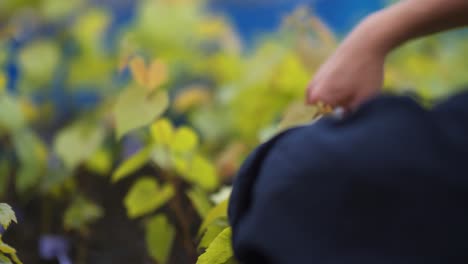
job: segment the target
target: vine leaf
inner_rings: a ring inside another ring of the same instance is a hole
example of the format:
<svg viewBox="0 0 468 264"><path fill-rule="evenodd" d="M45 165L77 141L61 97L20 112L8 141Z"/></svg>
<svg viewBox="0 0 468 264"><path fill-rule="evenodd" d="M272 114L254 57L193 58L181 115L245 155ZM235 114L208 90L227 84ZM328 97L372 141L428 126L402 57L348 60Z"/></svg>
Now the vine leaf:
<svg viewBox="0 0 468 264"><path fill-rule="evenodd" d="M151 91L162 85L166 82L167 82L169 76L168 71L167 65L160 59L155 59L149 66L147 73L146 87Z"/></svg>
<svg viewBox="0 0 468 264"><path fill-rule="evenodd" d="M45 145L35 133L29 130L22 130L15 133L13 140L15 151L21 165L16 176L16 188L19 193L24 193L37 184L46 168L47 156L47 150Z"/></svg>
<svg viewBox="0 0 468 264"><path fill-rule="evenodd" d="M116 182L124 178L133 173L145 165L148 161L150 157L151 153L151 149L150 147L146 147L130 157L130 158L126 160L121 164L119 166L115 171L112 176L112 182Z"/></svg>
<svg viewBox="0 0 468 264"><path fill-rule="evenodd" d="M150 256L155 259L159 263L164 264L168 262L175 236L175 228L171 225L166 216L160 214L152 218L147 222L146 227L146 243Z"/></svg>
<svg viewBox="0 0 468 264"><path fill-rule="evenodd" d="M6 129L7 131L12 132L18 131L26 125L26 119L20 107L20 103L12 97L5 94L0 94L0 130Z"/></svg>
<svg viewBox="0 0 468 264"><path fill-rule="evenodd" d="M143 86L146 84L146 67L144 59L140 57L135 57L130 61L129 66L133 78L136 82L138 85Z"/></svg>
<svg viewBox="0 0 468 264"><path fill-rule="evenodd" d="M289 128L305 124L312 121L319 113L318 108L314 106L310 106L306 105L302 102L295 102L290 105L287 109L284 115L282 120L279 125L279 130L283 131Z"/></svg>
<svg viewBox="0 0 468 264"><path fill-rule="evenodd" d="M16 254L16 250L12 247L0 240L0 252L7 254Z"/></svg>
<svg viewBox="0 0 468 264"><path fill-rule="evenodd" d="M219 182L215 165L205 158L200 155L195 155L187 164L183 162L175 160L176 170L180 173L183 178L192 183L207 191L212 191L218 186Z"/></svg>
<svg viewBox="0 0 468 264"><path fill-rule="evenodd" d="M46 83L53 78L54 72L58 65L59 65L61 54L57 43L50 40L39 40L30 43L21 50L18 57L18 64L25 79L35 83L36 85L40 86Z"/></svg>
<svg viewBox="0 0 468 264"><path fill-rule="evenodd" d="M202 86L194 85L189 87L178 93L174 101L173 107L178 113L183 113L191 109L196 106L208 103L212 100L212 95L208 89Z"/></svg>
<svg viewBox="0 0 468 264"><path fill-rule="evenodd" d="M87 161L99 148L105 136L105 131L101 126L97 125L91 126L83 122L84 123L79 123L66 128L59 132L54 143L54 150L64 162L67 168L72 170L74 169L83 162Z"/></svg>
<svg viewBox="0 0 468 264"><path fill-rule="evenodd" d="M229 201L225 200L213 208L206 216L201 225L199 230L199 234L200 234L206 230L208 226L212 224L216 219L223 218L227 218L227 210Z"/></svg>
<svg viewBox="0 0 468 264"><path fill-rule="evenodd" d="M14 212L11 207L7 204L3 203L0 203L0 224L4 227L2 228L7 229L9 225L13 222L17 223L17 220Z"/></svg>
<svg viewBox="0 0 468 264"><path fill-rule="evenodd" d="M168 70L166 64L160 59L156 59L152 61L150 65L146 66L144 59L140 57L136 57L131 60L129 64L132 75L137 84L141 86L146 88L149 93L154 90L163 84L168 80Z"/></svg>
<svg viewBox="0 0 468 264"><path fill-rule="evenodd" d="M176 153L187 153L195 150L199 143L198 135L196 134L194 130L188 127L184 126L178 128L174 135L174 139L171 145L171 150L175 152Z"/></svg>
<svg viewBox="0 0 468 264"><path fill-rule="evenodd" d="M11 260L2 253L0 253L0 264L12 264Z"/></svg>
<svg viewBox="0 0 468 264"><path fill-rule="evenodd" d="M124 199L124 204L127 210L127 213L130 218L136 218L151 212L158 209L164 205L174 196L175 192L174 187L170 184L166 184L160 187L156 179L148 177L143 177L138 180L132 187Z"/></svg>
<svg viewBox="0 0 468 264"><path fill-rule="evenodd" d="M279 130L282 131L293 127L307 124L312 122L322 116L329 114L333 112L333 108L329 105L319 102L312 106L306 105L302 102L294 102L289 106L284 115L282 120L279 125Z"/></svg>
<svg viewBox="0 0 468 264"><path fill-rule="evenodd" d="M109 174L111 172L113 164L113 159L112 154L110 150L104 148L100 148L87 160L85 164L88 169L96 174L104 176Z"/></svg>
<svg viewBox="0 0 468 264"><path fill-rule="evenodd" d="M0 72L0 95L4 93L7 85L7 77L4 73Z"/></svg>
<svg viewBox="0 0 468 264"><path fill-rule="evenodd" d="M211 243L207 249L205 253L200 256L196 263L199 264L222 264L230 260L233 256L233 252L231 242L232 231L230 227L223 230Z"/></svg>
<svg viewBox="0 0 468 264"><path fill-rule="evenodd" d="M193 188L187 191L186 190L186 194L189 198L199 215L203 218L208 214L213 206L207 195L204 191L199 188Z"/></svg>
<svg viewBox="0 0 468 264"><path fill-rule="evenodd" d="M229 226L227 222L228 221L216 221L210 225L209 225L200 242L198 246L199 249L205 249L209 247L209 246L214 240L223 230Z"/></svg>
<svg viewBox="0 0 468 264"><path fill-rule="evenodd" d="M102 208L93 202L79 195L66 210L64 216L64 226L66 230L74 230L81 231L86 230L88 224L90 224L102 217L104 213Z"/></svg>
<svg viewBox="0 0 468 264"><path fill-rule="evenodd" d="M119 139L123 136L131 131L149 124L161 115L162 115L169 105L169 98L166 91L159 91L153 94L148 95L146 91L140 87L132 87L128 88L122 92L117 100L114 110L116 125L116 130L117 138Z"/></svg>
<svg viewBox="0 0 468 264"><path fill-rule="evenodd" d="M169 146L173 140L174 134L174 128L171 122L166 118L162 118L158 120L151 126L150 130L152 138L156 144L164 146Z"/></svg>

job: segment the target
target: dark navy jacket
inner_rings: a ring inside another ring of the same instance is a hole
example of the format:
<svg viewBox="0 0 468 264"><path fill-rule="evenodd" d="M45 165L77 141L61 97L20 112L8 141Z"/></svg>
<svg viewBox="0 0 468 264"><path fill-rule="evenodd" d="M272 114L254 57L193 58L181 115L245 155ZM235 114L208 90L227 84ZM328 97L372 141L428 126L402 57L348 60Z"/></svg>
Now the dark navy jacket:
<svg viewBox="0 0 468 264"><path fill-rule="evenodd" d="M258 147L245 161L235 181L229 208L229 219L233 229L233 246L236 257L244 264L299 264L303 263L320 264L420 264L433 264L468 263L468 93L456 96L429 111L422 108L411 99L403 97L382 96L363 105L359 110L342 120L330 118L323 119L314 124L289 130Z"/></svg>

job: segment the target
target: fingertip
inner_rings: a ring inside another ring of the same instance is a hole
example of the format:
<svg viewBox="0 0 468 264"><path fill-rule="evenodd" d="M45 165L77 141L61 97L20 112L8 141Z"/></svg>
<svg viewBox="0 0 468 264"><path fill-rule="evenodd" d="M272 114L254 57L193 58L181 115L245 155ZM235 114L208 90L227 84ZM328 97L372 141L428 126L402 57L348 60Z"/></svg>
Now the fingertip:
<svg viewBox="0 0 468 264"><path fill-rule="evenodd" d="M307 104L311 105L317 103L318 101L318 97L316 92L312 90L308 90L308 92L306 98Z"/></svg>

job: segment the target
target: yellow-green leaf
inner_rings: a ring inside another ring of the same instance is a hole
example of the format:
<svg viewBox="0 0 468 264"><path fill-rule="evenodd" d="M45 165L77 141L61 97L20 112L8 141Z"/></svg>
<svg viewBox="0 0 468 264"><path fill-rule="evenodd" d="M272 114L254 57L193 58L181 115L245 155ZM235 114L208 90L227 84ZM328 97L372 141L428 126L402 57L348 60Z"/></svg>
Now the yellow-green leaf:
<svg viewBox="0 0 468 264"><path fill-rule="evenodd" d="M32 131L26 130L15 132L13 139L16 154L19 160L21 165L15 177L16 183L16 188L19 193L24 193L32 187L36 185L45 171L47 159L47 150L45 144Z"/></svg>
<svg viewBox="0 0 468 264"><path fill-rule="evenodd" d="M202 190L198 188L193 188L186 192L186 193L195 208L201 217L203 218L206 216L213 206L208 197L206 193Z"/></svg>
<svg viewBox="0 0 468 264"><path fill-rule="evenodd" d="M16 100L12 97L8 95L0 94L0 130L5 129L10 132L14 132L24 127L26 123L25 118L21 110L20 102Z"/></svg>
<svg viewBox="0 0 468 264"><path fill-rule="evenodd" d="M7 229L11 222L13 222L17 223L17 220L14 212L11 207L7 204L3 203L0 203L0 225L2 225L4 229Z"/></svg>
<svg viewBox="0 0 468 264"><path fill-rule="evenodd" d="M192 159L188 170L183 177L187 180L197 185L203 189L210 191L214 190L218 186L219 182L215 166L208 160L200 155L196 155Z"/></svg>
<svg viewBox="0 0 468 264"><path fill-rule="evenodd" d="M11 255L10 253L10 258L11 258L14 264L23 264L19 258L18 257L16 253L12 253Z"/></svg>
<svg viewBox="0 0 468 264"><path fill-rule="evenodd" d="M84 197L78 196L66 210L64 214L64 225L65 229L70 230L75 230L80 231L86 229L88 225L93 223L103 216L104 212L102 208L98 205Z"/></svg>
<svg viewBox="0 0 468 264"><path fill-rule="evenodd" d="M283 118L278 127L282 131L287 129L293 127L306 124L311 121L319 115L318 107L305 105L304 102L295 102L290 105L287 109L283 117Z"/></svg>
<svg viewBox="0 0 468 264"><path fill-rule="evenodd" d="M0 252L2 252L6 254L15 254L16 252L16 250L12 247L0 240Z"/></svg>
<svg viewBox="0 0 468 264"><path fill-rule="evenodd" d="M130 218L136 218L151 212L158 209L167 203L173 196L175 192L174 187L170 184L165 184L160 189L158 182L153 178L147 177L143 177L138 180L131 188L124 200L124 204L127 210L127 213Z"/></svg>
<svg viewBox="0 0 468 264"><path fill-rule="evenodd" d="M41 12L46 18L57 21L66 17L70 16L73 12L77 10L82 6L83 2L82 0L71 0L63 1L49 0L41 1L41 7L40 5Z"/></svg>
<svg viewBox="0 0 468 264"><path fill-rule="evenodd" d="M222 202L213 208L206 216L201 225L199 230L199 234L203 233L209 225L210 225L216 220L220 218L227 218L227 210L229 201L227 200Z"/></svg>
<svg viewBox="0 0 468 264"><path fill-rule="evenodd" d="M111 151L102 148L98 150L86 161L86 167L93 172L98 174L101 175L108 175L112 168L113 163Z"/></svg>
<svg viewBox="0 0 468 264"><path fill-rule="evenodd" d="M0 72L0 96L5 91L7 83L7 79L6 75L2 72Z"/></svg>
<svg viewBox="0 0 468 264"><path fill-rule="evenodd" d="M12 264L11 260L2 253L0 251L0 264Z"/></svg>
<svg viewBox="0 0 468 264"><path fill-rule="evenodd" d="M83 162L89 159L100 147L105 135L105 133L102 127L98 125L91 126L84 123L79 123L61 130L54 141L54 150L64 162L68 169L74 169Z"/></svg>
<svg viewBox="0 0 468 264"><path fill-rule="evenodd" d="M190 128L185 126L181 126L183 127L178 128L175 134L173 141L171 145L171 150L172 150L177 153L185 153L193 151L197 147L199 140L197 135L194 130Z"/></svg>
<svg viewBox="0 0 468 264"><path fill-rule="evenodd" d="M223 264L227 261L233 257L233 252L231 244L232 231L230 227L224 229L213 241L209 246L204 254L201 255L197 261L197 264Z"/></svg>
<svg viewBox="0 0 468 264"><path fill-rule="evenodd" d="M136 171L145 165L148 161L150 157L151 153L151 147L146 147L135 154L121 164L119 166L113 174L112 177L112 182L116 182L128 176Z"/></svg>
<svg viewBox="0 0 468 264"><path fill-rule="evenodd" d="M79 17L77 17L71 31L76 40L84 51L91 52L98 50L100 43L100 39L104 37L104 33L111 21L110 13L102 9L92 8L94 9L89 9L85 12L81 12Z"/></svg>
<svg viewBox="0 0 468 264"><path fill-rule="evenodd" d="M146 243L149 253L149 255L159 263L164 264L168 263L169 258L174 240L175 236L175 228L173 227L165 216L160 214L152 218L147 222L146 227Z"/></svg>
<svg viewBox="0 0 468 264"><path fill-rule="evenodd" d="M167 108L169 103L169 98L166 91L159 91L156 93L149 96L143 88L134 86L129 88L128 88L121 93L118 99L114 110L116 125L116 132L117 138L119 138L133 130L148 125L161 115L162 115Z"/></svg>
<svg viewBox="0 0 468 264"><path fill-rule="evenodd" d="M208 227L206 231L203 235L201 240L198 246L199 249L205 249L209 247L209 246L212 242L225 228L229 226L227 222L228 221L223 221L219 220L221 221L216 221L210 225Z"/></svg>
<svg viewBox="0 0 468 264"><path fill-rule="evenodd" d="M59 63L61 55L58 45L54 42L50 40L39 40L31 43L21 50L19 56L19 64L21 71L25 78L35 83L35 85L43 85L50 80L51 80Z"/></svg>
<svg viewBox="0 0 468 264"><path fill-rule="evenodd" d="M172 140L174 137L174 128L171 122L166 118L161 118L152 124L150 129L152 137L155 143L161 145L165 145L167 146L171 144Z"/></svg>

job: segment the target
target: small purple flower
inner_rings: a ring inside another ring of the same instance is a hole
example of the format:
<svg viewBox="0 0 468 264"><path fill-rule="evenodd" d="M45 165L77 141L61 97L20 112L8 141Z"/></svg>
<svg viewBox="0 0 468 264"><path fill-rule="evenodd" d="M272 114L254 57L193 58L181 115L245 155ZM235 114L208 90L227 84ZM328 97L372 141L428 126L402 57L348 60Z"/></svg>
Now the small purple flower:
<svg viewBox="0 0 468 264"><path fill-rule="evenodd" d="M143 144L141 140L139 138L132 136L128 136L123 139L122 148L122 159L126 160L127 159L131 156L138 152L139 150L143 148Z"/></svg>
<svg viewBox="0 0 468 264"><path fill-rule="evenodd" d="M39 253L40 257L46 260L50 260L57 259L60 264L70 264L72 263L68 255L69 247L69 243L67 239L62 236L48 235L42 235L39 241Z"/></svg>

